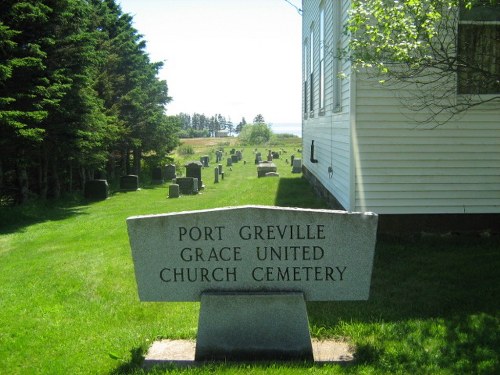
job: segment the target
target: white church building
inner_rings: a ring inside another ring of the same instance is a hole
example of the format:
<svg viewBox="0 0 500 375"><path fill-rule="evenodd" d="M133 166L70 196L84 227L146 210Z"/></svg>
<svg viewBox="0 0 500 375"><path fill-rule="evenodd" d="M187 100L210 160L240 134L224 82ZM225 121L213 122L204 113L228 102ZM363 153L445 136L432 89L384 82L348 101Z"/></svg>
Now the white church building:
<svg viewBox="0 0 500 375"><path fill-rule="evenodd" d="M500 99L479 105L441 125L420 122L427 114L410 110L401 98L412 96L411 88L398 89L393 86L387 87L352 69L350 61L336 57L334 51L347 45L348 37L342 30L351 5L349 0L303 0L302 29L303 57L302 127L304 176L313 184L318 193L328 199L332 206L350 211L372 211L386 218L393 217L394 224L407 214L432 221L432 216L446 214L459 219L465 214L480 215L487 220L496 220L492 227L498 227L500 208ZM457 89L454 100L461 100ZM500 27L499 19L494 26Z"/></svg>

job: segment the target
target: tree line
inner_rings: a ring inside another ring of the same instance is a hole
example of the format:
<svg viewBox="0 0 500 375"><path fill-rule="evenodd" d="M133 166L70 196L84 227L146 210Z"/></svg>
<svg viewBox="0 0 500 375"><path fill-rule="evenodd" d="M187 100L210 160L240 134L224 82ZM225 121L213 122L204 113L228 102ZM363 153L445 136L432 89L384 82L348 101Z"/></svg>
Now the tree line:
<svg viewBox="0 0 500 375"><path fill-rule="evenodd" d="M0 193L22 203L32 197L58 197L64 192L81 189L86 180L94 178L94 171L106 171L109 180L124 174L139 174L143 159L156 164L178 144L179 117L165 115L165 105L171 101L166 82L157 77L163 63L150 61L143 38L132 25L132 16L123 12L115 0L1 0L0 5Z"/></svg>
<svg viewBox="0 0 500 375"><path fill-rule="evenodd" d="M199 113L193 113L192 115L185 113L181 113L177 115L181 128L179 135L182 138L211 137L216 137L220 131L225 131L230 137L234 134L240 134L248 124L244 116L241 120L236 126L230 120L227 120L222 114L216 114L210 117ZM266 123L262 114L257 114L253 120L253 124L263 124Z"/></svg>
<svg viewBox="0 0 500 375"><path fill-rule="evenodd" d="M186 113L181 113L177 115L180 121L181 126L181 130L179 134L180 138L214 137L222 131L226 131L229 136L240 133L244 125L247 124L244 116L236 127L231 120L220 114L216 114L212 116L208 116L196 112L191 115Z"/></svg>

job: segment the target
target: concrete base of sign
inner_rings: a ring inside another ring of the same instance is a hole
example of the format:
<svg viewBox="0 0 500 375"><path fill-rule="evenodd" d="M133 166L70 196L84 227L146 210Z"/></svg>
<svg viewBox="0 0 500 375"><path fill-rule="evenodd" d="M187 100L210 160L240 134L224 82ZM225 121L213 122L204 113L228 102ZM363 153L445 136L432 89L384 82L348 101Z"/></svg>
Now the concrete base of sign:
<svg viewBox="0 0 500 375"><path fill-rule="evenodd" d="M195 340L177 340L164 339L153 342L144 357L143 368L148 369L158 366L167 366L171 365L182 366L196 366L201 365L206 362L195 362L195 352L196 344ZM352 345L345 341L323 340L319 341L314 339L312 341L314 364L348 364L354 362L354 353Z"/></svg>
<svg viewBox="0 0 500 375"><path fill-rule="evenodd" d="M306 306L303 293L288 292L280 293L219 293L202 293L195 358L196 361L219 360L239 361L256 360L302 360L313 361L312 345L309 330Z"/></svg>

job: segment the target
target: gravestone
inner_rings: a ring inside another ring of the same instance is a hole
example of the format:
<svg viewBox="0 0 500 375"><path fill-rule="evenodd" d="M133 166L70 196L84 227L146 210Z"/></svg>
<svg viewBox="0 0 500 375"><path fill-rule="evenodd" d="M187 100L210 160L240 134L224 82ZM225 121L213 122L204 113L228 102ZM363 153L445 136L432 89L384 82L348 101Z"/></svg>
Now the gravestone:
<svg viewBox="0 0 500 375"><path fill-rule="evenodd" d="M223 172L223 165L222 164L218 164L219 175L220 174L224 173Z"/></svg>
<svg viewBox="0 0 500 375"><path fill-rule="evenodd" d="M152 183L155 184L162 184L164 183L162 169L161 167L157 167L152 169Z"/></svg>
<svg viewBox="0 0 500 375"><path fill-rule="evenodd" d="M219 183L219 169L220 168L216 167L214 169L214 183Z"/></svg>
<svg viewBox="0 0 500 375"><path fill-rule="evenodd" d="M120 190L123 191L135 191L139 189L138 175L125 175L127 176L122 176L120 179Z"/></svg>
<svg viewBox="0 0 500 375"><path fill-rule="evenodd" d="M227 162L226 166L230 166L228 167L232 166L232 157L228 157L230 158L227 158Z"/></svg>
<svg viewBox="0 0 500 375"><path fill-rule="evenodd" d="M273 151L272 154L273 159L279 159L280 155L279 152L277 152Z"/></svg>
<svg viewBox="0 0 500 375"><path fill-rule="evenodd" d="M267 156L267 161L273 161L272 151L270 149Z"/></svg>
<svg viewBox="0 0 500 375"><path fill-rule="evenodd" d="M175 179L176 177L176 166L173 164L167 164L169 165L165 165L165 180L169 181Z"/></svg>
<svg viewBox="0 0 500 375"><path fill-rule="evenodd" d="M224 153L220 150L217 150L216 153L216 163L218 163L222 160L223 154Z"/></svg>
<svg viewBox="0 0 500 375"><path fill-rule="evenodd" d="M293 163L295 156L293 153L290 158L290 162L293 166Z"/></svg>
<svg viewBox="0 0 500 375"><path fill-rule="evenodd" d="M240 160L239 158L236 154L232 154L231 157L232 163L236 163Z"/></svg>
<svg viewBox="0 0 500 375"><path fill-rule="evenodd" d="M198 180L192 177L180 177L175 179L175 184L179 185L179 188L180 194L188 195L197 194L198 192Z"/></svg>
<svg viewBox="0 0 500 375"><path fill-rule="evenodd" d="M195 161L189 163L185 165L186 171L186 177L190 177L197 178L198 180L198 190L201 190L204 186L201 178L202 164L203 163Z"/></svg>
<svg viewBox="0 0 500 375"><path fill-rule="evenodd" d="M290 359L313 360L305 301L343 301L368 300L369 294L378 217L371 213L350 213L341 211L255 206L242 206L196 211L133 217L126 219L140 301L201 301L195 360Z"/></svg>
<svg viewBox="0 0 500 375"><path fill-rule="evenodd" d="M260 163L257 167L258 178L259 177L265 177L266 173L273 172L277 172L277 167L274 163L268 162L264 163Z"/></svg>
<svg viewBox="0 0 500 375"><path fill-rule="evenodd" d="M106 171L101 170L98 170L94 171L94 180L105 180L107 179L107 175Z"/></svg>
<svg viewBox="0 0 500 375"><path fill-rule="evenodd" d="M170 184L169 187L169 198L178 198L180 194L180 189L178 184Z"/></svg>
<svg viewBox="0 0 500 375"><path fill-rule="evenodd" d="M301 173L302 171L302 165L301 158L294 158L292 166L292 173Z"/></svg>
<svg viewBox="0 0 500 375"><path fill-rule="evenodd" d="M238 151L235 152L236 157L237 155L238 161L240 161L242 160L242 152L238 150Z"/></svg>
<svg viewBox="0 0 500 375"><path fill-rule="evenodd" d="M85 182L84 189L84 198L91 200L104 200L108 198L109 192L109 187L106 179L96 179L94 180L90 180Z"/></svg>
<svg viewBox="0 0 500 375"><path fill-rule="evenodd" d="M200 157L200 161L203 167L209 167L209 156L207 155L203 155L205 156Z"/></svg>

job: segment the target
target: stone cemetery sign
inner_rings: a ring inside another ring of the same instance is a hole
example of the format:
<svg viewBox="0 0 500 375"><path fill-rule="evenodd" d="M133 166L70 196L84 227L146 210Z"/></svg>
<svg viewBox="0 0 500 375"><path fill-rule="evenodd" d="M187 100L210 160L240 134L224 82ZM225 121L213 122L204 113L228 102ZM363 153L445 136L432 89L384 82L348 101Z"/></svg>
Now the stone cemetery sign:
<svg viewBox="0 0 500 375"><path fill-rule="evenodd" d="M201 301L199 324L195 360L285 359L313 360L305 301L368 300L378 218L376 214L277 207L244 206L208 210L133 217L127 219L128 230L139 294L141 301Z"/></svg>
<svg viewBox="0 0 500 375"><path fill-rule="evenodd" d="M144 301L199 301L203 291L250 291L254 292L271 291L299 291L304 293L305 299L311 301L368 300L378 215L369 213L365 214L326 210L298 209L279 207L244 206L207 210L127 218L128 229L140 299Z"/></svg>

